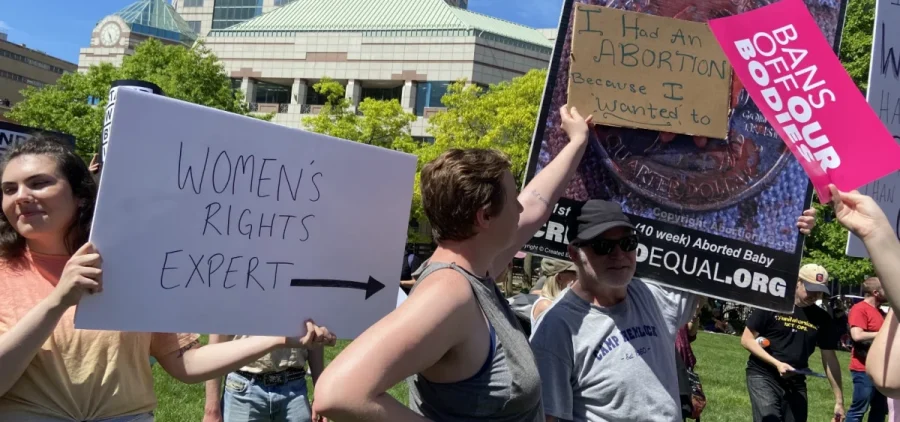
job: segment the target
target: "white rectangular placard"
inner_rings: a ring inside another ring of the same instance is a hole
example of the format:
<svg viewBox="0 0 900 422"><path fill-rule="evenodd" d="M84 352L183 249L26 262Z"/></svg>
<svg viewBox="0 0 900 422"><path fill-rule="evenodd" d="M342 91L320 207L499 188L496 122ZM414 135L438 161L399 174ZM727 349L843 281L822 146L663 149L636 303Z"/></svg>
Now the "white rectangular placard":
<svg viewBox="0 0 900 422"><path fill-rule="evenodd" d="M868 86L867 100L897 141L900 142L900 0L876 0L876 7L872 55ZM859 189L861 193L871 196L882 208L892 225L895 234L899 233L898 226L900 219L900 172L895 172ZM847 255L858 257L869 257L861 240L850 233L847 248Z"/></svg>
<svg viewBox="0 0 900 422"><path fill-rule="evenodd" d="M91 237L102 256L104 290L100 294L84 297L77 308L76 328L148 332L178 332L287 336L305 334L304 320L312 319L346 340L354 338L397 306L400 266L406 240L416 161L412 155L307 132L147 93L119 89Z"/></svg>

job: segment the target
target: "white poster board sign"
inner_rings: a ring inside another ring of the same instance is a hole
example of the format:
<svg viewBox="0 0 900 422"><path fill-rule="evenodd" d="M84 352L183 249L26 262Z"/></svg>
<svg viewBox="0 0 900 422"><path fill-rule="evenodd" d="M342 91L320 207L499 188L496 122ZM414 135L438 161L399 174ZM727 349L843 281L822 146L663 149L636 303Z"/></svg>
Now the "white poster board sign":
<svg viewBox="0 0 900 422"><path fill-rule="evenodd" d="M396 307L401 263L395 258L404 251L416 163L416 156L316 134L147 93L119 89L91 236L103 259L104 292L83 298L77 309L75 328L147 332L179 332L287 336L305 335L304 321L311 318L345 340L354 338Z"/></svg>
<svg viewBox="0 0 900 422"><path fill-rule="evenodd" d="M900 0L877 0L871 65L869 77L867 98L869 103L898 142L900 142ZM895 172L860 189L861 193L871 196L881 206L891 223L895 233L898 233L898 222L900 222L900 172ZM851 234L847 245L847 255L858 257L869 257L861 239Z"/></svg>

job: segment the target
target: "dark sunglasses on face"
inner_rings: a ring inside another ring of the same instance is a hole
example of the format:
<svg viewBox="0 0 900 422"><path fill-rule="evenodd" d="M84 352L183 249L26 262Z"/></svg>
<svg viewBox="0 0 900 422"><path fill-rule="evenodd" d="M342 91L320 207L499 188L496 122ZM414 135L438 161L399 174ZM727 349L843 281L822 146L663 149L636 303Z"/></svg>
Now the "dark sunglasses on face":
<svg viewBox="0 0 900 422"><path fill-rule="evenodd" d="M637 249L639 242L639 238L637 234L633 234L629 236L621 239L614 240L606 239L596 239L588 243L581 245L581 247L590 247L596 254L601 256L610 255L617 244L623 252L631 252Z"/></svg>

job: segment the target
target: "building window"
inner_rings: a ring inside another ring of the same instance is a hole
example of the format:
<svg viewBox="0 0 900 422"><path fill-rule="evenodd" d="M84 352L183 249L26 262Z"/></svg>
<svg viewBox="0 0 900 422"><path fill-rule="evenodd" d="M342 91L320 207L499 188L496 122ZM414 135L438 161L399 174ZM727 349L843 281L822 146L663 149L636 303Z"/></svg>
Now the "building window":
<svg viewBox="0 0 900 422"><path fill-rule="evenodd" d="M310 105L325 105L327 101L327 97L323 95L316 92L311 84L307 90L306 100L305 98L305 104Z"/></svg>
<svg viewBox="0 0 900 422"><path fill-rule="evenodd" d="M296 0L275 0L274 5L277 6L281 6L286 5Z"/></svg>
<svg viewBox="0 0 900 422"><path fill-rule="evenodd" d="M183 7L202 7L204 2L204 0L184 0L184 4Z"/></svg>
<svg viewBox="0 0 900 422"><path fill-rule="evenodd" d="M224 29L262 15L262 10L263 0L215 0L213 15L212 29Z"/></svg>
<svg viewBox="0 0 900 422"><path fill-rule="evenodd" d="M396 100L401 101L402 97L403 87L402 85L394 88L371 88L363 87L361 91L361 100L365 100L367 98L384 101Z"/></svg>
<svg viewBox="0 0 900 422"><path fill-rule="evenodd" d="M2 70L0 70L0 77L1 77L29 85L39 88L46 86L43 82L28 78L24 76L16 74Z"/></svg>
<svg viewBox="0 0 900 422"><path fill-rule="evenodd" d="M193 32L199 34L201 30L201 21L187 21L187 23Z"/></svg>
<svg viewBox="0 0 900 422"><path fill-rule="evenodd" d="M256 91L255 102L263 104L285 104L290 103L291 87L287 87L279 85L258 81L256 83Z"/></svg>
<svg viewBox="0 0 900 422"><path fill-rule="evenodd" d="M424 143L434 144L436 138L432 137L420 137L416 136L412 138L414 139L413 140L417 142Z"/></svg>
<svg viewBox="0 0 900 422"><path fill-rule="evenodd" d="M443 107L442 98L447 92L449 87L452 82L446 81L427 81L417 83L417 88L415 112L416 116L424 116L424 108L437 107Z"/></svg>
<svg viewBox="0 0 900 422"><path fill-rule="evenodd" d="M0 49L0 57L4 57L30 65L48 71L59 74L64 74L64 69L27 57L21 55L4 49Z"/></svg>

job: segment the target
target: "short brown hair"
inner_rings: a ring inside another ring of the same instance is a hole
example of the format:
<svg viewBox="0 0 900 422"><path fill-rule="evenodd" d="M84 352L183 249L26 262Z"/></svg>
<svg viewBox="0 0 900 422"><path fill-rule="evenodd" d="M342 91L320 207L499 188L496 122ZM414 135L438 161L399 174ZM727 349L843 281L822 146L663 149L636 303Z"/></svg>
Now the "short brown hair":
<svg viewBox="0 0 900 422"><path fill-rule="evenodd" d="M425 165L421 172L420 186L424 211L432 226L432 231L435 242L465 240L475 235L474 225L477 211L483 207L489 205L488 216L499 214L504 205L506 192L503 186L504 173L511 168L511 163L507 156L500 151L488 149L452 149L442 153L439 157Z"/></svg>
<svg viewBox="0 0 900 422"><path fill-rule="evenodd" d="M870 296L874 295L874 292L878 291L881 286L879 278L875 277L871 277L867 279L862 283L862 290L865 296Z"/></svg>

